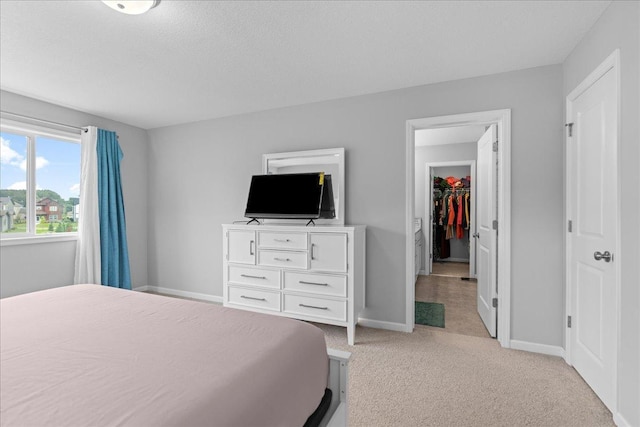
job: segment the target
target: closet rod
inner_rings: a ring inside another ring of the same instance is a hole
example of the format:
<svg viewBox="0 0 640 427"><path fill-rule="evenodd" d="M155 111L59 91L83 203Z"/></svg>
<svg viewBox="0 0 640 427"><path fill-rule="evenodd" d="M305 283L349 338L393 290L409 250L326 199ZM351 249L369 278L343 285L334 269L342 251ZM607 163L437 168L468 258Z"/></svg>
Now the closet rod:
<svg viewBox="0 0 640 427"><path fill-rule="evenodd" d="M80 132L80 131L87 132L88 128L79 127L61 123L37 118L18 114L5 111L0 111L0 114L14 117L24 119L26 119L42 123L54 125L67 128L74 129Z"/></svg>

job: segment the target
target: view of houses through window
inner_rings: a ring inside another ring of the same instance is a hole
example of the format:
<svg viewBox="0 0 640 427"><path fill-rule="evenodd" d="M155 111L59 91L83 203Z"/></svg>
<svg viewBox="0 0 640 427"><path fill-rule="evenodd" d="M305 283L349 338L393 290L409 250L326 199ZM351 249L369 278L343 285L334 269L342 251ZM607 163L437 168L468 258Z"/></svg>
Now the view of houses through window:
<svg viewBox="0 0 640 427"><path fill-rule="evenodd" d="M39 235L61 233L76 232L80 215L79 197L80 179L80 149L79 138L57 137L54 133L44 132L36 130L7 128L3 124L0 134L1 151L0 156L0 207L1 235L6 236Z"/></svg>

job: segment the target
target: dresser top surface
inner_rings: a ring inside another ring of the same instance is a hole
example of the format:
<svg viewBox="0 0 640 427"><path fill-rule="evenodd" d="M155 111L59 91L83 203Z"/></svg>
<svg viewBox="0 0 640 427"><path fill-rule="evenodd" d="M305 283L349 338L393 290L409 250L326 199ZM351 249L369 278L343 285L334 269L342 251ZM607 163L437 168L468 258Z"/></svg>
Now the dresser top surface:
<svg viewBox="0 0 640 427"><path fill-rule="evenodd" d="M347 231L356 230L362 230L366 229L366 225L311 225L307 226L299 224L252 224L236 223L234 224L222 224L222 228L228 228L264 231L281 231L316 232Z"/></svg>

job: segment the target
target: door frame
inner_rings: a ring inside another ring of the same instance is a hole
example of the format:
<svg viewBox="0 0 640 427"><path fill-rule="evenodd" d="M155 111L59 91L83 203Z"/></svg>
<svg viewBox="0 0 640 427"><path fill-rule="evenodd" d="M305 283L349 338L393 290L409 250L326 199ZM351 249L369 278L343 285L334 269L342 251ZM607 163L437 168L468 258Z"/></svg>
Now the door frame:
<svg viewBox="0 0 640 427"><path fill-rule="evenodd" d="M432 273L431 265L433 260L430 256L433 245L432 240L432 223L431 212L433 208L433 191L429 191L432 185L431 178L432 169L444 167L469 166L471 179L471 191L472 197L476 197L476 160L458 160L460 161L428 162L425 165L425 191L429 192L428 197L425 197L425 217L423 223L423 227L428 226L428 232L425 232L426 241L424 259L425 275L429 275ZM476 217L475 200L472 200L470 211L471 222L469 232L470 248L469 277L475 277L475 244L471 245L472 240L472 236L476 230Z"/></svg>
<svg viewBox="0 0 640 427"><path fill-rule="evenodd" d="M613 71L616 82L616 136L615 140L616 160L616 168L615 181L612 187L616 189L616 244L614 249L616 277L615 290L615 332L616 342L613 359L614 379L613 413L615 418L618 402L618 359L620 344L621 317L620 313L621 299L621 264L624 260L624 256L621 251L621 186L617 184L621 182L620 169L620 122L621 100L620 75L620 50L616 49L574 89L566 96L566 123L570 121L573 114L573 103L576 99L609 71ZM571 259L572 253L571 234L568 230L568 223L572 218L571 204L568 195L568 189L573 173L573 164L570 155L570 142L569 133L565 131L565 144L564 151L565 161L564 206L565 214L564 218L566 227L564 240L565 248L565 307L565 347L564 358L567 364L572 365L572 348L571 344L573 328L568 326L568 316L572 315L574 308L572 302L573 295L572 290Z"/></svg>
<svg viewBox="0 0 640 427"><path fill-rule="evenodd" d="M499 141L498 160L498 221L499 225L498 242L498 274L497 287L499 304L497 324L498 328L497 339L501 346L507 348L511 346L510 334L511 304L511 161L511 109L502 109L444 116L407 120L406 127L405 224L406 287L405 332L412 332L415 326L415 245L413 225L415 213L415 134L416 130L468 125L484 125L497 124Z"/></svg>

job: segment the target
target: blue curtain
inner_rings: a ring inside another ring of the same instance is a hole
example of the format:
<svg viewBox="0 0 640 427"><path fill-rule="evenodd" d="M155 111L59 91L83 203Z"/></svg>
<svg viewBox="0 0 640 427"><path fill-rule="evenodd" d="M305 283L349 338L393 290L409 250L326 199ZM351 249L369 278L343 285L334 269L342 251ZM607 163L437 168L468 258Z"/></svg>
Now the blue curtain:
<svg viewBox="0 0 640 427"><path fill-rule="evenodd" d="M101 283L108 286L131 289L130 269L126 233L126 225L120 173L120 164L123 154L117 140L116 132L98 129L97 141L98 185L99 216L100 224L101 264Z"/></svg>

